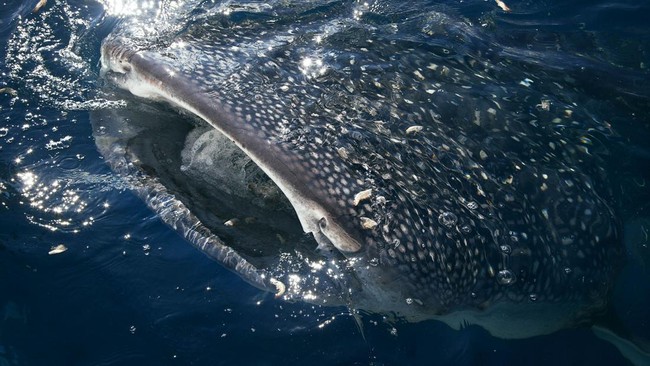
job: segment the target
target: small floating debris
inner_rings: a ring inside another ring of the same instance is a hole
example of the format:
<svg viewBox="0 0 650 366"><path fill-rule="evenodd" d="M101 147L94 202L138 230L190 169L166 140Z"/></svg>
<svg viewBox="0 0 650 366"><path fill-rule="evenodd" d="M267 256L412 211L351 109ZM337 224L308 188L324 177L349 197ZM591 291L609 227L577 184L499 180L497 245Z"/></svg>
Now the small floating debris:
<svg viewBox="0 0 650 366"><path fill-rule="evenodd" d="M413 134L417 133L423 130L423 126L415 125L413 126L411 126L406 129L406 135Z"/></svg>
<svg viewBox="0 0 650 366"><path fill-rule="evenodd" d="M32 13L35 13L39 11L42 7L46 5L47 1L48 0L39 0L39 1L35 6L32 11Z"/></svg>
<svg viewBox="0 0 650 366"><path fill-rule="evenodd" d="M224 225L229 227L233 227L239 223L239 219L235 218L229 220L225 222L224 221Z"/></svg>
<svg viewBox="0 0 650 366"><path fill-rule="evenodd" d="M365 229L369 230L372 229L378 225L377 222L367 217L360 217L362 228Z"/></svg>
<svg viewBox="0 0 650 366"><path fill-rule="evenodd" d="M372 189L367 189L356 194L354 197L353 205L356 206L358 206L360 202L369 198L372 196Z"/></svg>
<svg viewBox="0 0 650 366"><path fill-rule="evenodd" d="M546 99L542 99L539 104L536 105L537 110L550 111L551 101Z"/></svg>
<svg viewBox="0 0 650 366"><path fill-rule="evenodd" d="M2 87L4 88L0 88L0 94L8 94L12 96L17 96L17 91L14 89L10 87Z"/></svg>
<svg viewBox="0 0 650 366"><path fill-rule="evenodd" d="M59 244L59 245L51 247L50 251L47 253L50 255L54 255L62 253L68 250L68 249L65 245L61 244Z"/></svg>
<svg viewBox="0 0 650 366"><path fill-rule="evenodd" d="M343 147L339 147L341 148L337 148L337 152L341 158L346 159L348 158L348 154L347 150Z"/></svg>
<svg viewBox="0 0 650 366"><path fill-rule="evenodd" d="M510 12L511 10L505 3L504 1L500 0L495 0L497 5L505 12Z"/></svg>
<svg viewBox="0 0 650 366"><path fill-rule="evenodd" d="M274 278L272 278L271 277L270 282L276 289L275 297L278 298L282 296L286 291L286 286L280 281Z"/></svg>

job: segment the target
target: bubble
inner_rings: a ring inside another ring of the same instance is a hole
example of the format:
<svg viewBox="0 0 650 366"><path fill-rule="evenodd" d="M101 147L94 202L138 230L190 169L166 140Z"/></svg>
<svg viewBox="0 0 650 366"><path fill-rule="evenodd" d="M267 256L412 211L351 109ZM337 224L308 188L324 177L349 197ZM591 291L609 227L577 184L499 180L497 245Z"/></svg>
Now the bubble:
<svg viewBox="0 0 650 366"><path fill-rule="evenodd" d="M405 300L408 305L414 304L413 303L413 299L411 298L406 298Z"/></svg>
<svg viewBox="0 0 650 366"><path fill-rule="evenodd" d="M438 219L438 220L440 224L449 228L453 226L457 223L458 220L456 215L451 212L444 212L442 213L441 213Z"/></svg>
<svg viewBox="0 0 650 366"><path fill-rule="evenodd" d="M372 266L377 266L379 263L379 259L377 258L372 258L371 260L370 258L369 264Z"/></svg>
<svg viewBox="0 0 650 366"><path fill-rule="evenodd" d="M511 231L509 232L510 238L510 240L513 242L517 242L519 241L519 237L517 233L518 232Z"/></svg>
<svg viewBox="0 0 650 366"><path fill-rule="evenodd" d="M537 294L533 293L532 292L529 296L530 300L534 302L535 302L538 298Z"/></svg>
<svg viewBox="0 0 650 366"><path fill-rule="evenodd" d="M350 135L353 139L359 141L363 139L363 134L361 132L357 131L352 131Z"/></svg>
<svg viewBox="0 0 650 366"><path fill-rule="evenodd" d="M507 269L506 269L499 271L497 274L497 282L502 285L509 285L515 282L515 276L513 272Z"/></svg>
<svg viewBox="0 0 650 366"><path fill-rule="evenodd" d="M468 225L464 225L461 227L461 231L466 234L472 233L471 232L472 230L470 226Z"/></svg>
<svg viewBox="0 0 650 366"><path fill-rule="evenodd" d="M571 268L567 267L565 269L564 267L564 271L566 274L570 274L572 272Z"/></svg>
<svg viewBox="0 0 650 366"><path fill-rule="evenodd" d="M474 201L471 201L467 203L467 207L472 210L474 210L478 208L478 203Z"/></svg>
<svg viewBox="0 0 650 366"><path fill-rule="evenodd" d="M501 252L507 255L511 254L512 250L510 245L504 244L505 245L500 245L500 248Z"/></svg>

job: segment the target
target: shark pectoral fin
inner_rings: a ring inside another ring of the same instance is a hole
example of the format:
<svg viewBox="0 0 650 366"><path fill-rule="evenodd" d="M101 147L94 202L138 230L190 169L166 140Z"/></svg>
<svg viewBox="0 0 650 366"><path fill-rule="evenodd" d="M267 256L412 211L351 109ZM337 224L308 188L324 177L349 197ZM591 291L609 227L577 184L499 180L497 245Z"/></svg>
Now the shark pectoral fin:
<svg viewBox="0 0 650 366"><path fill-rule="evenodd" d="M622 337L610 330L601 326L594 325L591 329L597 337L606 341L615 346L624 357L636 366L643 366L650 365L650 341L638 339L632 340L626 339Z"/></svg>

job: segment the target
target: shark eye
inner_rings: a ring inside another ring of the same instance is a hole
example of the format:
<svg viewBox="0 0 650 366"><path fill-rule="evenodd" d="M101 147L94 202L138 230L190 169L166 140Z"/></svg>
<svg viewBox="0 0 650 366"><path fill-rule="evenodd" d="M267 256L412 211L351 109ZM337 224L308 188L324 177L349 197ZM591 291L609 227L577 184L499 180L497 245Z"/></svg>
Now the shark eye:
<svg viewBox="0 0 650 366"><path fill-rule="evenodd" d="M326 228L327 226L327 219L324 217L320 219L318 223L320 229L322 230Z"/></svg>

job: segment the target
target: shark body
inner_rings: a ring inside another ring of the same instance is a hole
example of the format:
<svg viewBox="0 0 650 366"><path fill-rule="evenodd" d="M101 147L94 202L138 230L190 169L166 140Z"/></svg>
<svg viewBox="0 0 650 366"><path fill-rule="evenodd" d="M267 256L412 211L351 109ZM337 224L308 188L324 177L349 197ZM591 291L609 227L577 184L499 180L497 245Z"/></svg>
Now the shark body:
<svg viewBox="0 0 650 366"><path fill-rule="evenodd" d="M462 57L451 58L441 51L435 34L455 35L477 43L472 27L454 24L433 10L421 19L421 32L399 39L392 38L389 25L362 26L354 22L335 22L307 12L292 15L290 25L264 12L256 22L236 21L224 15L184 19L182 31L160 43L139 44L117 31L102 43L102 75L114 85L144 99L163 102L199 118L235 144L278 186L292 207L304 232L312 235L320 249L334 251L346 260L346 302L357 309L396 314L414 320L437 318L456 328L465 323L479 324L496 336L519 339L585 323L605 308L612 282L623 261L617 220L609 206L597 157L579 148L578 135L595 126L582 126L557 129L550 122L567 114L554 115L548 106L561 101L544 99L550 91L512 82L526 67L513 62L510 71L473 51L465 51L474 62L463 63ZM250 266L231 266L261 287L269 288L271 279ZM433 16L438 24L430 36L425 35ZM575 110L572 117L588 112Z"/></svg>

